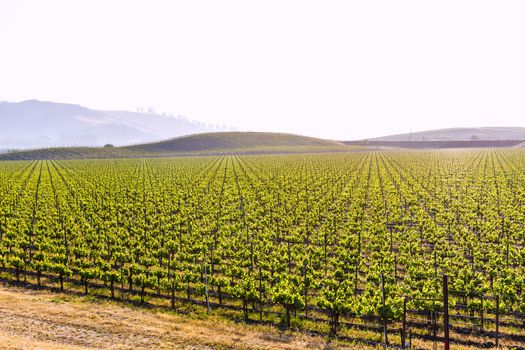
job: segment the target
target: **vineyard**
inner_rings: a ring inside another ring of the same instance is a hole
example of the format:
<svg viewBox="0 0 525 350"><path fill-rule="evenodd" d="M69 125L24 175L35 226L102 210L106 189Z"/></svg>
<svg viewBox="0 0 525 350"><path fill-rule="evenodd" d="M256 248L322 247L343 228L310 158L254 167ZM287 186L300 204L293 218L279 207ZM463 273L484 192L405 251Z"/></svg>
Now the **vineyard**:
<svg viewBox="0 0 525 350"><path fill-rule="evenodd" d="M0 276L3 281L77 292L157 307L178 309L188 305L248 323L264 323L354 342L409 347L417 339L441 344L449 339L451 344L478 347L524 347L525 336L525 151L505 149L477 149L454 151L376 151L343 153L271 155L227 155L167 158L8 161L0 162Z"/></svg>

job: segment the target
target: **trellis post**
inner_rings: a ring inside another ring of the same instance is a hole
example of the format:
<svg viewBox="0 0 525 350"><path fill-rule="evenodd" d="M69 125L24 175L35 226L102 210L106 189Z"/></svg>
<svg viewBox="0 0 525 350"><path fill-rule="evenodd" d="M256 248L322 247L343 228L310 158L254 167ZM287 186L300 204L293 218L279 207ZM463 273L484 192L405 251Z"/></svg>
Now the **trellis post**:
<svg viewBox="0 0 525 350"><path fill-rule="evenodd" d="M444 335L444 350L449 350L450 348L449 329L449 312L448 289L448 277L447 275L443 275L443 293L444 311L443 315Z"/></svg>

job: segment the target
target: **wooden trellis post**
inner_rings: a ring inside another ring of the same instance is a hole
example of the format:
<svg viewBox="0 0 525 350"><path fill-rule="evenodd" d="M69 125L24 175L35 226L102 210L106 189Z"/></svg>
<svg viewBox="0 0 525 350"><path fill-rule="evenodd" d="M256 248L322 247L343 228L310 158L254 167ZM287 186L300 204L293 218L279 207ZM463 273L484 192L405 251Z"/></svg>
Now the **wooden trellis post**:
<svg viewBox="0 0 525 350"><path fill-rule="evenodd" d="M444 350L449 350L450 348L449 329L449 312L448 307L449 309L448 294L448 277L447 275L443 275L443 293L444 311L443 315L444 335Z"/></svg>
<svg viewBox="0 0 525 350"><path fill-rule="evenodd" d="M407 299L406 297L404 298L403 309L402 330L401 337L401 346L402 348L406 348L406 309Z"/></svg>

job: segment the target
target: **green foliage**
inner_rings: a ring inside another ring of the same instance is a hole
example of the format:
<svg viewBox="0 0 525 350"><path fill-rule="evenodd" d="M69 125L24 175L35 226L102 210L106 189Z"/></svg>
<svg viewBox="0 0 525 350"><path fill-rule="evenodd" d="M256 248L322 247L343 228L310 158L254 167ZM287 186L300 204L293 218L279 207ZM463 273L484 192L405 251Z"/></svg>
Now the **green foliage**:
<svg viewBox="0 0 525 350"><path fill-rule="evenodd" d="M450 307L465 306L472 313L494 310L494 297L500 296L500 312L525 313L524 285L525 257L523 228L525 224L525 153L520 150L475 150L462 152L373 152L294 155L188 157L63 161L0 162L0 264L5 275L50 277L73 286L83 283L86 289L95 284L122 291L124 298L149 298L154 292L166 297L188 298L201 303L206 295L215 303L242 308L245 317L278 318L263 312L279 310L288 326L303 327L294 314L330 317L332 333L338 331L339 318L358 316L400 321L405 297L408 309L427 314L443 310L442 275L449 275ZM108 156L119 147L106 150Z"/></svg>

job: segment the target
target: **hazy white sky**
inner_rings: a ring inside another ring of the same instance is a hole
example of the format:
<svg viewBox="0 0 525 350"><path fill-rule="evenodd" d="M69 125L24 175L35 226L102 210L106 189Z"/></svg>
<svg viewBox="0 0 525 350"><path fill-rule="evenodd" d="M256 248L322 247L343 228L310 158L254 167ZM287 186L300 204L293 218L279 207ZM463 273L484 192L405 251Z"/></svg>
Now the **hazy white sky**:
<svg viewBox="0 0 525 350"><path fill-rule="evenodd" d="M443 127L468 126L525 126L525 1L459 1L372 1L285 1L219 1L41 0L0 0L0 100L17 101L32 99L77 103L93 108L134 110L138 107L149 107L209 123L226 124L244 130L282 131L338 139L351 139Z"/></svg>

